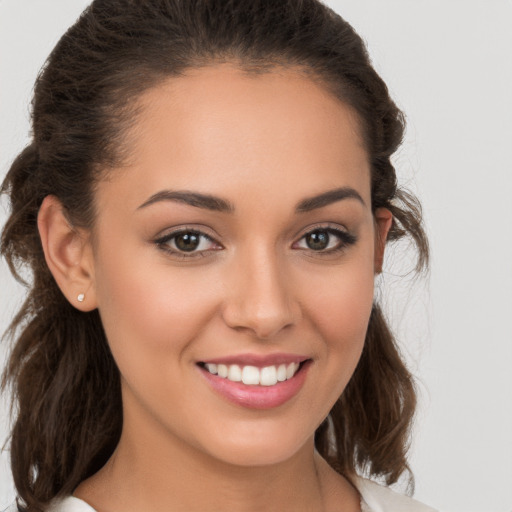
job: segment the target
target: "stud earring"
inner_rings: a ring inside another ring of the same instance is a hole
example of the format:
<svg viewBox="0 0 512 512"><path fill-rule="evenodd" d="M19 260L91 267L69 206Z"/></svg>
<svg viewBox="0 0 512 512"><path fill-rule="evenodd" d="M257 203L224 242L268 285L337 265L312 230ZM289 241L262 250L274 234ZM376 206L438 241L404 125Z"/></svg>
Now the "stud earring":
<svg viewBox="0 0 512 512"><path fill-rule="evenodd" d="M85 297L85 294L84 293L80 293L77 297L77 299L79 302L83 302Z"/></svg>

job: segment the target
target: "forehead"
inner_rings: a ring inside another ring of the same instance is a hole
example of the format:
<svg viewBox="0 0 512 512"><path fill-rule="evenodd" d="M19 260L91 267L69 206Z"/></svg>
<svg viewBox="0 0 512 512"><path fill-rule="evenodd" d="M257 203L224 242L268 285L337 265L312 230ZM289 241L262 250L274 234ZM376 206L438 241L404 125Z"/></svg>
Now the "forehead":
<svg viewBox="0 0 512 512"><path fill-rule="evenodd" d="M219 65L190 70L183 76L171 78L149 90L139 98L139 115L129 130L127 139L130 149L130 166L123 172L115 173L109 183L127 187L125 199L140 201L161 189L191 189L220 196L236 196L242 189L276 194L283 203L289 198L294 204L302 196L310 196L330 188L349 186L356 188L367 204L371 204L368 157L362 140L358 116L351 107L340 101L319 83L299 70L279 68L262 74L248 74L231 64Z"/></svg>

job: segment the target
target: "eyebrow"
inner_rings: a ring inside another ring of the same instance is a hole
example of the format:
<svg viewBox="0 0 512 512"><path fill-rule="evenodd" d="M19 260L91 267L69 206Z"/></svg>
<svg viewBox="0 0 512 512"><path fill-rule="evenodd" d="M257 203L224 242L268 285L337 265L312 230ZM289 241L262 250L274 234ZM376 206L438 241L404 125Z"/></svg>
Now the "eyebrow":
<svg viewBox="0 0 512 512"><path fill-rule="evenodd" d="M196 207L218 212L231 213L235 210L234 205L228 201L211 195L188 191L179 191L163 190L154 194L146 201L136 209L143 208L160 201L173 201L187 204Z"/></svg>
<svg viewBox="0 0 512 512"><path fill-rule="evenodd" d="M189 191L181 191L163 190L154 194L146 201L136 209L141 209L158 202L165 201L173 201L208 210L225 213L233 213L235 209L234 205L230 202L224 199L212 195ZM296 205L295 212L300 213L307 212L324 207L336 202L346 199L355 199L364 205L366 205L360 194L354 189L350 187L340 187L302 200Z"/></svg>
<svg viewBox="0 0 512 512"><path fill-rule="evenodd" d="M342 187L336 189L330 190L315 196L300 201L296 207L296 211L301 213L304 212L308 212L312 210L327 206L333 203L346 199L356 199L365 207L365 202L359 193L354 189L350 187Z"/></svg>

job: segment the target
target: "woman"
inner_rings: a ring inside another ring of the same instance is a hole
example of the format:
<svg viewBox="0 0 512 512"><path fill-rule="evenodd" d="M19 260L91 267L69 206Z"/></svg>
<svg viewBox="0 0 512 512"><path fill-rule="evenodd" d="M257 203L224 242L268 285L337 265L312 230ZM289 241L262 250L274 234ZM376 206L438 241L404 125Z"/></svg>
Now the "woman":
<svg viewBox="0 0 512 512"><path fill-rule="evenodd" d="M402 139L404 123L385 86L371 66L362 41L344 20L315 0L259 1L95 0L59 42L38 79L33 103L33 140L12 165L1 189L11 198L12 211L2 234L2 252L14 272L26 265L34 271L28 299L10 327L15 343L3 380L4 387L11 384L18 407L11 440L13 478L19 495L18 511L198 510L422 511L431 509L357 475L373 477L391 485L408 472L406 453L415 400L414 385L373 295L375 276L382 270L385 242L411 236L419 249L418 271L426 265L428 251L417 202L398 188L390 158Z"/></svg>

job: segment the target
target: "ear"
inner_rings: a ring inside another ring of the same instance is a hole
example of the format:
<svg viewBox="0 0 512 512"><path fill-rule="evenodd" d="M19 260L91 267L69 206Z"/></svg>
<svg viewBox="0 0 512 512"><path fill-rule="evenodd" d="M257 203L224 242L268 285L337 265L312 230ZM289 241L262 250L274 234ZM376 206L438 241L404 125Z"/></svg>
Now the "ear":
<svg viewBox="0 0 512 512"><path fill-rule="evenodd" d="M46 262L59 288L73 306L82 311L91 311L97 307L94 288L93 255L88 234L83 230L79 230L71 225L66 216L62 204L55 196L46 196L40 208L37 221L39 233Z"/></svg>
<svg viewBox="0 0 512 512"><path fill-rule="evenodd" d="M374 264L374 269L375 273L380 273L382 270L384 255L387 237L392 224L393 218L392 214L387 208L377 208L374 214L375 224L375 241Z"/></svg>

